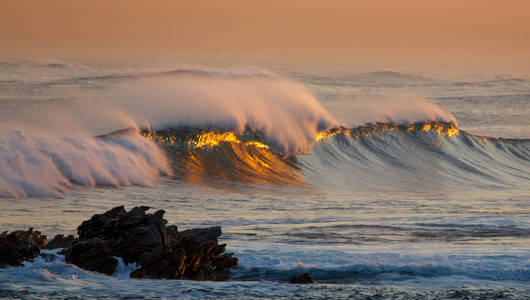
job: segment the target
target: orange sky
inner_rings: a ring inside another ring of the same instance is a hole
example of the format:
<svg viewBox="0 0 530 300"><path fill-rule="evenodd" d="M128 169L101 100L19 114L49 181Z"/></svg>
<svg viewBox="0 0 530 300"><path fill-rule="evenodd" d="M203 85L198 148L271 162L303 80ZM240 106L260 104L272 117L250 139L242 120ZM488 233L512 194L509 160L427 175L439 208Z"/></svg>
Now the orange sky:
<svg viewBox="0 0 530 300"><path fill-rule="evenodd" d="M264 61L275 63L388 67L431 66L498 69L504 71L530 71L530 1L526 0L336 0L131 0L1 0L0 5L0 59L95 59L136 58L161 60L166 59L220 59L254 63Z"/></svg>

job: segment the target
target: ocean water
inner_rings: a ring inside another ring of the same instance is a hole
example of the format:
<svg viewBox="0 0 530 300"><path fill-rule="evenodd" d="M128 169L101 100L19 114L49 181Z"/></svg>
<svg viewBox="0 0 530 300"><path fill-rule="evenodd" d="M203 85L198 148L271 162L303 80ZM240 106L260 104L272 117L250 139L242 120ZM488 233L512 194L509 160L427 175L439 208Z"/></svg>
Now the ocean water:
<svg viewBox="0 0 530 300"><path fill-rule="evenodd" d="M493 298L530 299L530 81L522 79L474 80L451 80L398 72L376 71L265 69L254 67L231 69L207 68L160 68L131 65L86 65L24 62L0 64L0 231L34 227L51 237L57 233L74 234L80 222L120 204L130 208L141 204L166 211L165 219L182 229L222 225L222 240L241 262L227 282L205 282L128 279L135 266L121 264L113 277L83 270L65 263L62 255L50 262L40 258L21 267L0 269L0 297L40 299L55 298L258 298L487 299ZM287 285L290 276L308 271L316 283L312 285Z"/></svg>

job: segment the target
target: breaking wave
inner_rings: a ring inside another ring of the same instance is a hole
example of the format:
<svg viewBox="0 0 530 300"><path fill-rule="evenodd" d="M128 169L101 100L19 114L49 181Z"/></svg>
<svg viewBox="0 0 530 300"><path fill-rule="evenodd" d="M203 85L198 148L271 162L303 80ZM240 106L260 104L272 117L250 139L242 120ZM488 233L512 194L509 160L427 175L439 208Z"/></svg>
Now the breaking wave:
<svg viewBox="0 0 530 300"><path fill-rule="evenodd" d="M530 176L530 140L494 138L474 135L458 129L454 123L432 121L403 125L388 123L375 123L353 128L338 127L317 132L310 152L282 152L262 133L248 128L240 134L221 128L208 128L182 127L162 130L130 129L92 138L37 138L25 137L19 132L13 132L0 141L1 156L0 197L51 196L60 197L64 190L74 185L95 186L123 186L132 185L151 186L157 182L157 176L166 175L195 184L215 185L232 183L273 184L303 187L320 187L348 189L359 191L433 191L478 188L484 189L527 188Z"/></svg>
<svg viewBox="0 0 530 300"><path fill-rule="evenodd" d="M70 138L44 137L40 138L26 137L20 132L13 132L0 140L0 197L13 197L46 196L61 197L63 192L74 185L95 186L121 186L134 185L151 186L156 183L158 175L168 175L172 173L167 163L165 156L156 145L134 134L124 137L82 138Z"/></svg>
<svg viewBox="0 0 530 300"><path fill-rule="evenodd" d="M143 130L142 135L161 144L172 163L176 176L194 183L205 183L222 179L228 182L267 183L307 186L349 187L358 190L403 190L412 191L439 190L447 187L467 189L471 187L489 189L526 187L530 179L530 140L507 139L478 136L459 130L454 123L432 121L403 125L388 123L376 123L354 128L339 127L319 132L310 153L285 153L274 149L263 134L248 130L239 135L218 128L204 130L191 128L169 129L158 131Z"/></svg>
<svg viewBox="0 0 530 300"><path fill-rule="evenodd" d="M24 88L37 94L41 92L40 83L51 89L57 84L61 96L68 91L73 93L80 106L59 104L47 115L36 113L33 119L42 120L51 134L39 136L40 124L7 123L1 127L12 131L0 139L0 197L61 196L64 190L75 185L96 186L154 185L159 175L170 175L175 179L200 184L238 183L290 185L300 187L323 187L361 190L418 191L469 188L499 189L506 188L527 188L530 181L530 141L478 136L459 130L454 116L427 99L403 98L396 101L341 103L337 110L349 112L339 121L308 90L301 85L259 68L236 70L190 69L155 72L94 75L23 84ZM81 138L128 127L132 129L94 137ZM103 88L80 90L80 87L91 87L96 80ZM54 62L48 68L65 67ZM391 72L386 77L401 77ZM70 91L62 83L75 87ZM23 107L29 111L38 105Z"/></svg>

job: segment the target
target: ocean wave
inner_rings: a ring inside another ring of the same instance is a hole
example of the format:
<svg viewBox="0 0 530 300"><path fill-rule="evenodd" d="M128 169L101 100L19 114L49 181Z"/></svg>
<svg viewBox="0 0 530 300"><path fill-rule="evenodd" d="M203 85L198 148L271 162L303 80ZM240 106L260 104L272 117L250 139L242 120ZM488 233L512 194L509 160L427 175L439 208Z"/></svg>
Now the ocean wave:
<svg viewBox="0 0 530 300"><path fill-rule="evenodd" d="M236 70L196 69L191 68L157 72L112 74L93 77L77 77L63 80L118 80L122 78L142 78L137 81L125 81L93 94L83 90L81 98L94 96L95 100L70 109L62 102L45 118L54 136L66 135L71 137L30 139L21 134L12 134L1 140L0 162L4 166L0 175L0 195L18 197L48 195L60 196L65 189L74 184L119 186L132 184L147 185L154 184L157 174L173 174L175 179L202 184L214 182L261 183L362 191L408 191L412 192L437 191L477 188L489 190L510 188L527 189L530 178L530 141L477 136L459 129L455 117L431 101L412 97L362 103L339 103L341 110L351 109L357 113L348 114L349 123L337 120L304 86L257 68ZM109 135L83 139L76 136L88 133L95 134L128 126L144 128L138 136L136 129L124 135ZM412 76L392 72L376 72L361 75L365 77L408 78ZM32 131L32 124L9 123L3 127Z"/></svg>
<svg viewBox="0 0 530 300"><path fill-rule="evenodd" d="M292 275L308 272L315 281L321 283L349 283L402 281L412 279L430 278L439 281L441 277L457 277L481 280L530 282L530 267L527 254L507 255L476 255L472 256L455 253L448 255L435 255L388 253L348 253L338 249L329 248L319 248L313 245L310 249L292 248L242 249L237 255L240 259L240 266L234 272L232 279L240 280L287 281ZM275 252L274 258L269 254Z"/></svg>
<svg viewBox="0 0 530 300"><path fill-rule="evenodd" d="M278 183L306 186L346 186L360 190L378 190L382 189L420 191L427 189L439 190L450 187L458 189L481 188L489 189L510 188L526 188L530 178L530 140L520 139L508 139L478 136L459 130L454 123L430 121L410 124L376 123L354 128L339 127L319 132L315 138L315 143L310 153L303 154L278 151L263 134L248 129L240 134L218 128L200 129L196 128L172 129L157 131L144 130L142 134L164 146L174 162L175 173L188 180L193 176L195 182L201 182L208 178L223 178L228 181Z"/></svg>
<svg viewBox="0 0 530 300"><path fill-rule="evenodd" d="M335 86L344 86L383 87L409 87L435 85L441 85L450 83L450 81L432 78L420 75L406 73L395 71L375 71L371 72L350 73L335 75L322 75L314 73L292 73L291 76L303 79L305 81L316 85Z"/></svg>
<svg viewBox="0 0 530 300"><path fill-rule="evenodd" d="M171 170L168 165L164 155L156 145L136 135L116 137L94 138L25 137L20 131L15 131L0 140L0 197L15 197L44 196L61 197L64 191L73 185L96 186L120 186L133 185L152 186L157 180L157 176L171 174Z"/></svg>
<svg viewBox="0 0 530 300"><path fill-rule="evenodd" d="M53 70L53 69L76 70L93 70L90 66L82 64L77 63L73 63L52 59L53 60L35 61L25 61L27 60L12 62L0 62L0 67L5 66L3 67L22 68L35 68L48 69Z"/></svg>
<svg viewBox="0 0 530 300"><path fill-rule="evenodd" d="M229 79L261 77L266 78L278 78L279 76L273 72L256 67L248 68L230 70L220 69L190 68L179 68L167 71L154 71L132 72L127 72L111 73L103 75L98 75L82 76L58 79L39 83L39 84L48 86L53 85L58 85L79 84L85 82L104 82L108 81L112 82L117 81L121 81L133 79L137 79L135 80L182 76L188 76L208 78L222 78ZM50 64L44 65L44 67L55 68L83 68L64 63L52 63Z"/></svg>
<svg viewBox="0 0 530 300"><path fill-rule="evenodd" d="M400 191L415 191L478 188L482 189L527 188L530 181L530 139L508 139L478 136L459 130L455 124L433 121L410 124L376 123L354 128L339 127L317 132L310 153L285 152L263 133L248 128L240 134L225 129L185 127L159 130L124 130L93 138L29 138L15 131L0 141L1 154L0 195L4 197L59 196L72 185L100 186L153 185L159 175L173 174L173 178L197 184L241 183L290 185L299 187L346 188L361 191L387 190Z"/></svg>
<svg viewBox="0 0 530 300"><path fill-rule="evenodd" d="M299 162L311 181L332 185L339 184L361 190L425 191L429 190L434 191L476 188L487 189L519 188L526 189L530 180L530 140L507 139L476 136L460 130L453 125L439 125L435 123L417 123L410 126L392 126L377 124L352 130L344 134L340 129L333 137L315 145L311 155L299 157Z"/></svg>
<svg viewBox="0 0 530 300"><path fill-rule="evenodd" d="M457 82L453 83L454 85L459 86L483 87L496 86L494 85L507 86L518 86L522 84L525 84L529 81L523 78L497 78L499 79L481 81L467 82Z"/></svg>
<svg viewBox="0 0 530 300"><path fill-rule="evenodd" d="M415 277L426 277L430 278L452 276L463 276L475 279L486 280L494 280L519 281L526 282L530 281L530 265L526 264L518 267L503 269L484 268L483 266L475 266L477 267L428 264L420 265L389 265L367 264L356 264L335 268L309 268L299 267L292 269L285 270L270 268L261 268L241 269L234 275L233 279L242 280L247 280L286 281L292 276L298 274L308 272L314 280L320 283L354 283L397 280L400 281L414 278Z"/></svg>

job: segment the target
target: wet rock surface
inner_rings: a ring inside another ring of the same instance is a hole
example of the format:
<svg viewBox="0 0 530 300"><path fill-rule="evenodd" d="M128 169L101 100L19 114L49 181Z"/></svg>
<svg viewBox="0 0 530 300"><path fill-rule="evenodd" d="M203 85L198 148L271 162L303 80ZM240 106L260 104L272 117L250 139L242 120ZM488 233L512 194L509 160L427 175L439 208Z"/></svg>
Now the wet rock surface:
<svg viewBox="0 0 530 300"><path fill-rule="evenodd" d="M310 284L314 283L314 282L310 276L309 273L305 273L303 274L295 275L290 278L288 282L292 284Z"/></svg>
<svg viewBox="0 0 530 300"><path fill-rule="evenodd" d="M46 236L40 234L42 233L31 228L27 231L15 231L10 233L4 232L0 235L0 268L10 266L21 266L23 261L31 260L40 254L40 248L45 247L46 245Z"/></svg>
<svg viewBox="0 0 530 300"><path fill-rule="evenodd" d="M75 242L79 239L78 238L72 235L65 236L61 234L58 234L49 242L48 243L43 249L51 250L59 248L65 248L69 247Z"/></svg>
<svg viewBox="0 0 530 300"><path fill-rule="evenodd" d="M175 225L166 226L167 222L163 217L165 211L159 210L150 215L146 213L149 207L136 207L127 212L122 205L104 213L95 215L89 220L83 222L78 228L79 239L64 251L67 261L87 270L110 274L114 272L118 263L116 257L122 257L125 263L136 263L140 268L131 273L132 278L154 278L204 280L226 280L229 276L230 269L238 264L238 260L228 253L224 253L226 244L219 245L217 239L222 233L220 227L195 229L179 232Z"/></svg>
<svg viewBox="0 0 530 300"><path fill-rule="evenodd" d="M187 230L179 232L177 226L173 225L166 226L167 222L163 217L165 213L162 209L148 215L149 207L144 206L136 207L127 212L123 206L118 206L102 214L97 214L82 223L77 229L79 237L58 235L48 243L45 235L31 228L27 231L4 232L0 234L0 267L21 266L23 261L30 260L40 255L49 261L56 258L55 254L40 253L41 248L49 250L63 248L61 254L65 255L66 261L87 270L112 275L115 271L118 264L117 257L121 257L126 264L134 263L139 267L129 275L134 278L154 278L222 281L229 278L231 268L238 265L238 260L230 253L225 253L226 244L218 244L218 237L222 235L221 226Z"/></svg>

